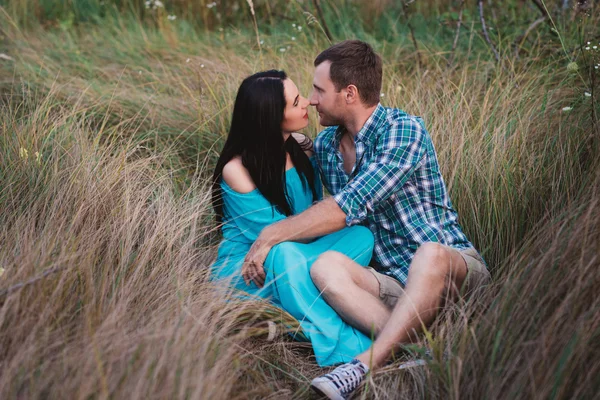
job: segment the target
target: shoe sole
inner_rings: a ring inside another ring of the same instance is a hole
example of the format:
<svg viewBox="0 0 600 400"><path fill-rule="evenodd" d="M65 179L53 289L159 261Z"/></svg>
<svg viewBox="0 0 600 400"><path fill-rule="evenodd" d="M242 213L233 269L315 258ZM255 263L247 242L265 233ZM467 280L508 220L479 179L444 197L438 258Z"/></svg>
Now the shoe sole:
<svg viewBox="0 0 600 400"><path fill-rule="evenodd" d="M337 393L336 392L335 397L330 397L329 394L328 394L316 386L312 384L311 383L310 387L314 392L324 398L335 400L344 400L342 396L337 395Z"/></svg>
<svg viewBox="0 0 600 400"><path fill-rule="evenodd" d="M310 387L313 391L314 392L318 395L325 398L328 398L326 394L316 387L312 385Z"/></svg>

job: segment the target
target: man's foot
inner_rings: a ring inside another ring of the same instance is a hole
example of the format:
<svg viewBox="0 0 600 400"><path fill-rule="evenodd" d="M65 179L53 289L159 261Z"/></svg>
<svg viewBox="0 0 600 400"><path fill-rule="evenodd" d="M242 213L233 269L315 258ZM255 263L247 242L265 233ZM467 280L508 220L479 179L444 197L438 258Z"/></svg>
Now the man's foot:
<svg viewBox="0 0 600 400"><path fill-rule="evenodd" d="M350 362L342 365L338 367L330 373L313 379L311 383L311 388L318 393L327 397L332 400L344 400L348 398L354 390L356 390L369 371L369 367L365 364L355 358Z"/></svg>

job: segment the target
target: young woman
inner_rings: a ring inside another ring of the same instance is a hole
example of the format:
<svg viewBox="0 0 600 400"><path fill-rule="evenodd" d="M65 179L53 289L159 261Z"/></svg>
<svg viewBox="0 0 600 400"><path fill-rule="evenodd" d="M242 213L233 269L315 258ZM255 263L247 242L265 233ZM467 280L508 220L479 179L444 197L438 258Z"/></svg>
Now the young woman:
<svg viewBox="0 0 600 400"><path fill-rule="evenodd" d="M369 263L373 248L373 236L367 228L359 226L348 228L316 239L309 243L285 242L273 247L265 262L266 278L264 287L259 288L252 282L247 286L241 275L243 261L252 244L265 226L307 209L314 202L322 199L322 187L311 152L312 142L305 135L294 133L308 126L308 100L300 95L296 86L283 71L272 70L255 74L245 79L239 88L234 107L230 131L214 172L212 200L218 223L222 226L223 240L219 247L217 259L212 267L212 280L225 280L236 289L268 299L288 312L299 320L304 333L310 339L319 365L324 366L348 361L371 345L371 339L344 322L334 310L326 303L313 283L309 273L312 263L325 251L334 250L347 255L363 266Z"/></svg>

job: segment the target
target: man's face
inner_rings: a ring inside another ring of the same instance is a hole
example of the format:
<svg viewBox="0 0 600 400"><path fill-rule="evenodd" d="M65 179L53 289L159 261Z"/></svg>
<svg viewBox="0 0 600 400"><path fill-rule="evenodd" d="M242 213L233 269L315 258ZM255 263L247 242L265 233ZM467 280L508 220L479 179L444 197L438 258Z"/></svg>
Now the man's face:
<svg viewBox="0 0 600 400"><path fill-rule="evenodd" d="M323 126L329 126L342 125L345 112L344 90L337 92L334 84L330 78L330 61L324 61L315 68L313 83L313 90L309 100L311 105L315 106L319 115L319 123Z"/></svg>

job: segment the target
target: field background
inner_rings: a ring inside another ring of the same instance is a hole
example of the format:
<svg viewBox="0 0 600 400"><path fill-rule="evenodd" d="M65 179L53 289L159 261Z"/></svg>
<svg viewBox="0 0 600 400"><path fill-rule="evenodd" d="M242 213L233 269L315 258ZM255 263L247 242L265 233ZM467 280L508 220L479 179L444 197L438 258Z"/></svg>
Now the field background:
<svg viewBox="0 0 600 400"><path fill-rule="evenodd" d="M599 125L600 3L593 1L558 0L452 1L448 0L384 1L334 0L174 1L95 0L0 0L0 398L157 398L309 398L308 382L323 371L316 366L310 347L283 336L268 342L259 321L271 320L295 330L298 322L261 301L237 303L225 289L211 285L206 276L220 238L210 210L208 179L227 131L236 90L244 77L261 69L284 68L306 97L310 94L314 57L332 42L355 37L369 41L385 60L381 102L423 117L434 140L443 173L463 228L487 260L494 280L476 302L461 301L445 310L420 342L407 347L394 363L373 374L356 398L379 399L599 398L600 384L600 131ZM397 370L398 363L427 349L433 349L434 358L425 369ZM313 113L305 133L313 137L320 130Z"/></svg>

